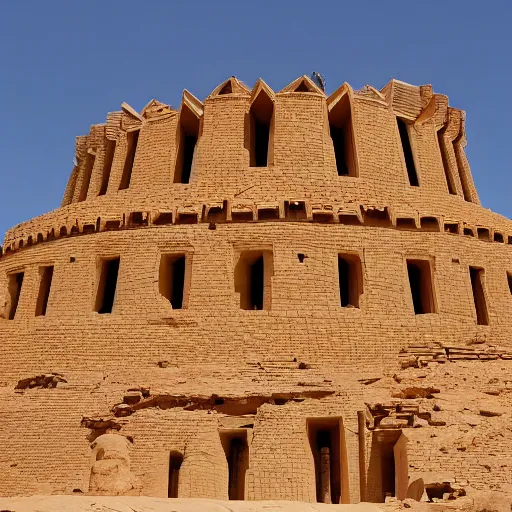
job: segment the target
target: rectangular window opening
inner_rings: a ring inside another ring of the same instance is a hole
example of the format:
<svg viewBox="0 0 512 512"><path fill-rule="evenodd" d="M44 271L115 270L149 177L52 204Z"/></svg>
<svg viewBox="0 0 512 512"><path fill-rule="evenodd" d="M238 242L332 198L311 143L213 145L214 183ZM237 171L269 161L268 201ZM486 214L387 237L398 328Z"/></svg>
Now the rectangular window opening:
<svg viewBox="0 0 512 512"><path fill-rule="evenodd" d="M36 305L36 309L35 316L45 316L46 314L51 287L54 269L54 266L45 266L39 268L40 276L40 282L38 295Z"/></svg>
<svg viewBox="0 0 512 512"><path fill-rule="evenodd" d="M87 152L80 192L78 200L80 202L86 200L88 192L93 169L95 161L95 155Z"/></svg>
<svg viewBox="0 0 512 512"><path fill-rule="evenodd" d="M403 153L410 185L413 186L419 186L419 182L414 160L409 134L408 127L405 121L397 117L397 123L399 131Z"/></svg>
<svg viewBox="0 0 512 512"><path fill-rule="evenodd" d="M111 172L114 157L116 146L116 141L114 140L106 139L105 146L104 160L103 163L102 179L98 195L105 195L107 191Z"/></svg>
<svg viewBox="0 0 512 512"><path fill-rule="evenodd" d="M512 296L512 272L507 272L507 279L510 293Z"/></svg>
<svg viewBox="0 0 512 512"><path fill-rule="evenodd" d="M440 230L439 222L437 218L435 217L421 217L420 222L421 229L424 231L435 232L439 232Z"/></svg>
<svg viewBox="0 0 512 512"><path fill-rule="evenodd" d="M447 222L445 223L444 224L444 231L448 233L457 234L459 233L459 224L457 223L451 223Z"/></svg>
<svg viewBox="0 0 512 512"><path fill-rule="evenodd" d="M125 161L120 185L118 190L128 189L130 185L131 179L135 158L139 136L140 130L134 130L136 131L127 132L127 145Z"/></svg>
<svg viewBox="0 0 512 512"><path fill-rule="evenodd" d="M163 254L160 261L159 278L159 293L169 301L173 309L181 309L186 307L185 298L185 279L187 263L187 259L185 254Z"/></svg>
<svg viewBox="0 0 512 512"><path fill-rule="evenodd" d="M470 266L469 269L474 303L477 319L477 325L489 325L489 320L488 315L486 298L484 288L484 278L485 276L484 269Z"/></svg>
<svg viewBox="0 0 512 512"><path fill-rule="evenodd" d="M486 241L490 241L490 232L488 228L477 228L477 235L478 239Z"/></svg>
<svg viewBox="0 0 512 512"><path fill-rule="evenodd" d="M262 220L274 220L279 219L279 209L280 208L277 207L273 208L258 208L257 211L257 219L261 221Z"/></svg>
<svg viewBox="0 0 512 512"><path fill-rule="evenodd" d="M247 251L241 253L237 264L235 268L235 292L240 293L240 308L246 310L266 310L270 309L271 295L271 278L273 274L273 260L271 251Z"/></svg>
<svg viewBox="0 0 512 512"><path fill-rule="evenodd" d="M416 315L420 314L435 313L436 310L432 274L430 261L418 259L417 260L407 259L407 268L411 293L414 309Z"/></svg>
<svg viewBox="0 0 512 512"><path fill-rule="evenodd" d="M494 242L503 243L504 243L504 237L502 233L495 231L494 230L493 238Z"/></svg>
<svg viewBox="0 0 512 512"><path fill-rule="evenodd" d="M174 183L188 184L190 180L199 135L200 123L198 117L185 105L183 105L179 119L179 140L174 177Z"/></svg>
<svg viewBox="0 0 512 512"><path fill-rule="evenodd" d="M286 218L290 220L307 220L307 214L305 202L301 201L285 201L285 210Z"/></svg>
<svg viewBox="0 0 512 512"><path fill-rule="evenodd" d="M361 222L359 218L356 214L341 213L340 212L338 216L339 218L339 223L345 225L357 226L361 226Z"/></svg>
<svg viewBox="0 0 512 512"><path fill-rule="evenodd" d="M338 269L339 285L340 303L341 307L356 308L360 308L360 297L362 293L362 274L361 261L358 255L350 254L338 254Z"/></svg>
<svg viewBox="0 0 512 512"><path fill-rule="evenodd" d="M447 154L447 148L446 143L444 139L444 130L437 131L438 141L445 176L449 194L456 195L456 191L452 174L449 164L449 157Z"/></svg>
<svg viewBox="0 0 512 512"><path fill-rule="evenodd" d="M348 483L346 458L343 433L341 423L341 418L333 417L329 418L307 418L307 433L314 462L317 502L331 504L348 503Z"/></svg>
<svg viewBox="0 0 512 512"><path fill-rule="evenodd" d="M24 272L16 272L18 273L8 274L8 297L9 301L7 306L8 308L8 319L12 321L15 317L17 310L22 287L24 276Z"/></svg>
<svg viewBox="0 0 512 512"><path fill-rule="evenodd" d="M391 220L387 206L381 209L375 208L362 209L363 224L374 227L383 227L387 228L391 227Z"/></svg>
<svg viewBox="0 0 512 512"><path fill-rule="evenodd" d="M153 222L154 225L169 225L173 223L173 214L170 210L165 212L159 212L157 216Z"/></svg>
<svg viewBox="0 0 512 512"><path fill-rule="evenodd" d="M105 259L101 261L101 267L100 278L98 286L95 307L95 311L101 314L107 314L112 313L116 292L120 261L120 257L111 259Z"/></svg>
<svg viewBox="0 0 512 512"><path fill-rule="evenodd" d="M168 498L178 498L179 480L179 475L182 463L183 463L183 455L179 452L175 451L171 451L169 458L169 465L168 488Z"/></svg>
<svg viewBox="0 0 512 512"><path fill-rule="evenodd" d="M231 430L221 430L220 435L221 443L225 453L228 466L228 500L245 500L245 478L246 472L249 467L249 451L247 437L247 429L233 429Z"/></svg>
<svg viewBox="0 0 512 512"><path fill-rule="evenodd" d="M396 218L396 225L397 229L408 230L413 230L417 229L416 222L417 221L413 218L407 218L403 217L405 218Z"/></svg>
<svg viewBox="0 0 512 512"><path fill-rule="evenodd" d="M351 110L348 95L345 95L329 112L329 124L330 134L333 146L338 176L346 176L357 177L357 167L356 163L354 133L352 123Z"/></svg>

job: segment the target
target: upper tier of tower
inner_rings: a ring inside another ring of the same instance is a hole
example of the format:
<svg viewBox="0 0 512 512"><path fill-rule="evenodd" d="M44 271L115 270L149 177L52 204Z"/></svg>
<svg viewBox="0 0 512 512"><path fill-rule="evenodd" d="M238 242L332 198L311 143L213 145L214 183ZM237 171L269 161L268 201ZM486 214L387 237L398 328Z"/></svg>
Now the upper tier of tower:
<svg viewBox="0 0 512 512"><path fill-rule="evenodd" d="M393 79L380 92L369 85L356 92L346 83L328 97L308 77L302 76L277 93L259 78L252 90L233 77L221 84L202 102L185 89L179 111L154 99L139 113L123 102L121 111L108 114L106 124L92 126L89 135L76 137L76 163L65 191L62 206L85 201L93 201L105 195L113 200L117 196L135 198L156 196L166 189L173 198L226 198L242 196L248 188L257 188L248 195L263 198L281 190L296 193L308 190L313 195L333 189L340 189L340 194L358 187L382 188L380 195L385 197L401 189L420 188L441 196L450 194L478 204L478 198L463 148L466 142L463 111L449 107L447 96L434 94L431 85L413 86Z"/></svg>
<svg viewBox="0 0 512 512"><path fill-rule="evenodd" d="M118 112L108 114L106 123L92 126L89 134L76 138L76 164L71 173L60 208L13 227L5 235L3 253L68 234L102 231L105 226L130 227L141 216L144 225L182 222L186 215L208 223L209 212L220 211L221 217L229 222L242 215L244 220L295 219L286 215L286 205L297 202L304 206L305 219L314 219L316 212L337 223L339 215L356 215L361 223L367 209L387 210L393 227L401 219L419 226L422 218L436 218L438 225L459 225L461 232L499 232L498 239L512 240L512 227L510 221L481 207L464 149L466 144L465 113L449 106L447 96L434 93L431 85L415 86L393 79L379 91L368 85L355 92L346 82L328 97L308 76L301 76L276 93L260 78L251 89L232 76L222 83L202 102L185 89L179 110L153 99L139 113L124 102ZM259 210L272 210L273 216L259 215Z"/></svg>

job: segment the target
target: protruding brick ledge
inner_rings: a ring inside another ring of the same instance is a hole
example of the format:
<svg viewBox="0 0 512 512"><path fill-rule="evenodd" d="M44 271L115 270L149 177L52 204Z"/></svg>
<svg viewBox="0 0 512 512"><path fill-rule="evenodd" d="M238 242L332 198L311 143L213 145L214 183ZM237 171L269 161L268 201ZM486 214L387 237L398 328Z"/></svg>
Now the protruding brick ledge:
<svg viewBox="0 0 512 512"><path fill-rule="evenodd" d="M437 232L472 237L482 241L512 245L512 232L505 233L490 226L474 225L459 220L417 211L407 211L400 207L382 206L349 203L345 204L335 204L297 198L271 202L223 201L194 204L180 204L165 210L148 211L142 210L126 212L115 216L97 217L95 221L90 219L76 219L63 225L55 225L49 218L46 227L42 221L38 233L24 234L27 224L21 224L10 240L6 238L4 246L0 248L0 256L40 243L71 236L90 234L107 231L186 224L207 223L211 229L215 229L216 224L230 223L287 222L307 222L327 224L337 224L395 229L407 231Z"/></svg>

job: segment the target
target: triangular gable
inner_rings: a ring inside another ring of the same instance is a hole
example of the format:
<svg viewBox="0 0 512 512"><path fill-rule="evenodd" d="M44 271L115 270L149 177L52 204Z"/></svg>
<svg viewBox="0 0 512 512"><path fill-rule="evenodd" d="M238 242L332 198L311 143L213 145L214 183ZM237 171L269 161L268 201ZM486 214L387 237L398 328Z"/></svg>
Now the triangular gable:
<svg viewBox="0 0 512 512"><path fill-rule="evenodd" d="M382 103L386 103L386 96L375 88L367 84L363 87L355 92L356 95L368 99L374 100Z"/></svg>
<svg viewBox="0 0 512 512"><path fill-rule="evenodd" d="M350 85L345 82L334 92L327 98L327 106L329 111L332 110L339 101L347 95L350 100L353 94L353 91Z"/></svg>
<svg viewBox="0 0 512 512"><path fill-rule="evenodd" d="M215 88L212 92L208 97L212 97L221 95L232 94L250 94L250 90L240 81L235 77L233 76L228 79Z"/></svg>
<svg viewBox="0 0 512 512"><path fill-rule="evenodd" d="M122 110L136 119L142 122L144 121L144 118L134 110L131 106L124 102L121 105Z"/></svg>
<svg viewBox="0 0 512 512"><path fill-rule="evenodd" d="M141 113L145 119L151 119L176 112L170 105L162 103L156 99L152 99L143 109Z"/></svg>
<svg viewBox="0 0 512 512"><path fill-rule="evenodd" d="M191 93L185 89L182 95L182 103L181 110L184 105L195 114L199 119L203 114L203 103Z"/></svg>
<svg viewBox="0 0 512 512"><path fill-rule="evenodd" d="M259 78L254 85L251 95L250 101L251 105L254 101L262 91L273 101L275 100L275 94L273 90L260 78Z"/></svg>
<svg viewBox="0 0 512 512"><path fill-rule="evenodd" d="M295 80L284 88L278 92L281 93L292 93L296 92L317 93L325 96L325 94L308 76L304 75Z"/></svg>

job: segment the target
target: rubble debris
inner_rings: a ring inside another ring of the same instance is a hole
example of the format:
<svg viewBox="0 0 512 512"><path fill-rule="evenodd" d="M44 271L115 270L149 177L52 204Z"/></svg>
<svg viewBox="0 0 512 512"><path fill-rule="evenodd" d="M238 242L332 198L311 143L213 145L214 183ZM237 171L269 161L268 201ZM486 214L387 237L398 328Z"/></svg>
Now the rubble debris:
<svg viewBox="0 0 512 512"><path fill-rule="evenodd" d="M307 399L318 399L333 395L336 391L328 389L329 390L307 390L298 392L280 393L274 393L267 395L261 395L238 397L220 397L214 394L210 396L191 396L167 394L157 394L145 397L132 403L125 402L114 405L111 412L117 417L126 417L141 409L156 407L161 409L182 408L186 411L205 410L213 410L228 415L240 416L247 414L255 414L258 408L264 404L283 405L291 401L301 401ZM309 388L312 384L305 384ZM130 402L132 400L130 393Z"/></svg>
<svg viewBox="0 0 512 512"><path fill-rule="evenodd" d="M56 388L58 383L67 383L67 381L62 374L56 373L51 373L47 374L39 375L38 376L26 378L19 380L14 389L22 389L45 388Z"/></svg>

